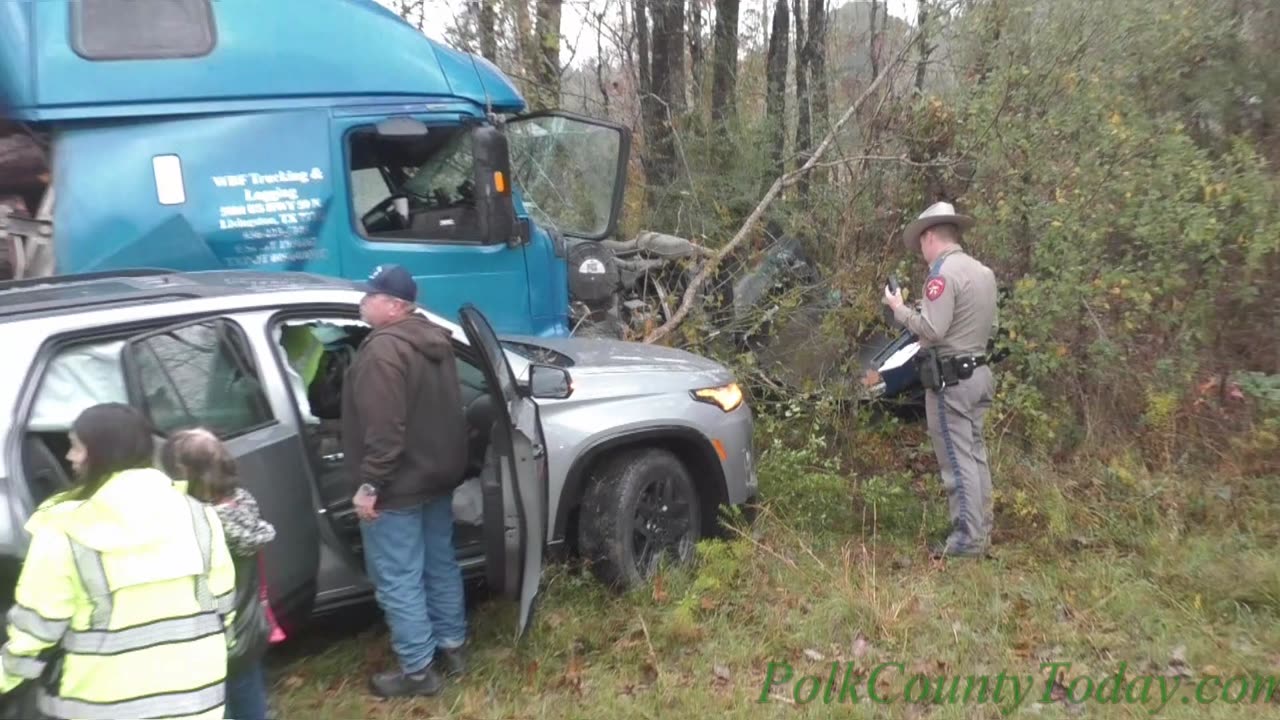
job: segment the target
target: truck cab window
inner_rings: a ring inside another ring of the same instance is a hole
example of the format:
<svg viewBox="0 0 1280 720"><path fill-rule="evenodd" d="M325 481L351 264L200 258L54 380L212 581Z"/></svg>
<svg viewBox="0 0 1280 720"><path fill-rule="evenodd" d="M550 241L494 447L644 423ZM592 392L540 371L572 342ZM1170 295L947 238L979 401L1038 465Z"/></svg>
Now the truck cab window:
<svg viewBox="0 0 1280 720"><path fill-rule="evenodd" d="M352 133L349 174L353 204L362 233L370 239L406 242L476 242L478 237L478 219L474 191L474 173L470 136L465 127L436 126L423 137L382 137L370 128Z"/></svg>

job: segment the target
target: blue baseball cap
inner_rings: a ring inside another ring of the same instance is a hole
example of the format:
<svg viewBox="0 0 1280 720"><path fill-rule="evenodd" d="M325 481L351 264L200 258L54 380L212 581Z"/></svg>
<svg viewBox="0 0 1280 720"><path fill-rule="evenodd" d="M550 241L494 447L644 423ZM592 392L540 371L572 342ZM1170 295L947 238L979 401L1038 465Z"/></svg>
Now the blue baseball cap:
<svg viewBox="0 0 1280 720"><path fill-rule="evenodd" d="M358 284L359 288L367 293L385 294L412 303L416 302L418 288L416 282L408 271L399 265L377 266L367 282Z"/></svg>

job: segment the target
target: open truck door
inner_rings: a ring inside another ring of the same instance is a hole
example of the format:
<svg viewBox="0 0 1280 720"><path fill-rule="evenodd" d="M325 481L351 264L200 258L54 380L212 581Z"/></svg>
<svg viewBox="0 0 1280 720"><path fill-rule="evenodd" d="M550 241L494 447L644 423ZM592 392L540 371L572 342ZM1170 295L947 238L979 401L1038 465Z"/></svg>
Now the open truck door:
<svg viewBox="0 0 1280 720"><path fill-rule="evenodd" d="M508 119L503 126L509 144L511 169L527 210L537 223L566 237L593 241L606 239L615 232L623 200L630 148L630 130L623 126L562 111L546 111Z"/></svg>
<svg viewBox="0 0 1280 720"><path fill-rule="evenodd" d="M530 624L539 590L547 534L549 505L546 450L538 408L532 397L533 393L519 387L500 342L483 314L469 304L460 310L460 324L476 354L497 410L490 442L493 465L481 473L487 578L490 585L507 597L519 601L518 638ZM568 394L568 372L555 368L544 368L549 372L561 372L563 392Z"/></svg>
<svg viewBox="0 0 1280 720"><path fill-rule="evenodd" d="M275 372L254 362L250 342L239 325L227 318L204 318L133 336L125 344L122 355L129 401L148 418L154 431L166 437L181 429L202 426L216 433L236 459L239 480L258 502L263 518L274 525L277 538L264 549L264 560L272 607L286 627L307 620L315 600L320 543L302 438L287 424L278 421L262 388L267 381L261 374Z"/></svg>

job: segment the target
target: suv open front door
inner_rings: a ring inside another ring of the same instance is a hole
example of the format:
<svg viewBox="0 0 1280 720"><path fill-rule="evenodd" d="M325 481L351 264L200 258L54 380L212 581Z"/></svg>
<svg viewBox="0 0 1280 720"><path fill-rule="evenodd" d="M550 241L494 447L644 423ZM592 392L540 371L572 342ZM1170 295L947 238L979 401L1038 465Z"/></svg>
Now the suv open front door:
<svg viewBox="0 0 1280 720"><path fill-rule="evenodd" d="M530 623L539 590L548 524L547 459L537 404L521 392L499 341L485 317L469 303L460 310L460 324L476 354L497 409L491 440L497 467L481 474L484 499L484 540L488 582L506 597L519 600L518 636L523 634Z"/></svg>
<svg viewBox="0 0 1280 720"><path fill-rule="evenodd" d="M242 328L227 318L207 318L133 336L127 342L122 353L129 403L146 415L154 430L167 437L180 429L202 426L218 434L236 459L238 480L257 499L263 519L273 524L277 537L263 551L272 608L286 627L307 619L314 603L319 556L319 538L309 478L305 476L304 449L299 433L277 419L262 388L264 381Z"/></svg>

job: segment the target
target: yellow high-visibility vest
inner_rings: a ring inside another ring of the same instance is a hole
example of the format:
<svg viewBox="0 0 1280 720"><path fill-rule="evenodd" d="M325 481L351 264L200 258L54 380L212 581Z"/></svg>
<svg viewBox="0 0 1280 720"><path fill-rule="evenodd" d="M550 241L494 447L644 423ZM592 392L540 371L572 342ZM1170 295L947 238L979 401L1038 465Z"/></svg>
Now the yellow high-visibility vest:
<svg viewBox="0 0 1280 720"><path fill-rule="evenodd" d="M234 604L234 569L216 511L185 494L185 488L156 469L136 469L115 474L88 500L65 499L66 493L44 502L25 525L32 538L8 617L8 640L0 651L0 691L7 692L25 680L40 678L50 650L59 646L65 653L57 695L40 693L39 708L52 717L85 719L164 717L222 718L226 661Z"/></svg>

